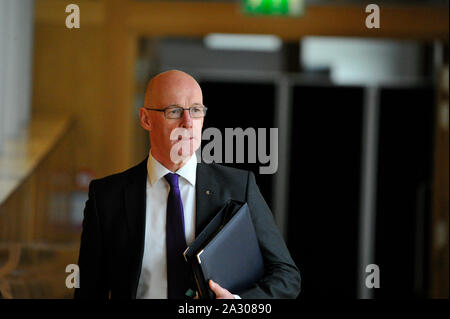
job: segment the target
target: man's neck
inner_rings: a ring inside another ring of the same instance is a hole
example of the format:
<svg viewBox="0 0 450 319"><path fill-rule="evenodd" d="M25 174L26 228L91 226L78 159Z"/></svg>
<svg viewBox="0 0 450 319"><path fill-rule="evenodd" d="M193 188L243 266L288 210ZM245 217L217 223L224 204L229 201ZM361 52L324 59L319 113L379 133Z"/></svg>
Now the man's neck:
<svg viewBox="0 0 450 319"><path fill-rule="evenodd" d="M172 172L175 172L185 165L190 159L193 155L183 158L183 160L178 163L174 163L171 159L164 156L160 156L162 155L157 152L152 151L154 150L150 150L151 156L161 164L165 167Z"/></svg>

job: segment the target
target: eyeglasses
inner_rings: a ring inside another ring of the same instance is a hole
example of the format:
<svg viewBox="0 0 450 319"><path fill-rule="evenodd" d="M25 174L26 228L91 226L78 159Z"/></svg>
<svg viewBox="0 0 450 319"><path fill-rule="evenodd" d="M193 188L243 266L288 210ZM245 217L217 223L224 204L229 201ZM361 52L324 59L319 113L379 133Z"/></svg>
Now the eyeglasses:
<svg viewBox="0 0 450 319"><path fill-rule="evenodd" d="M155 111L164 112L164 115L166 119L180 119L183 115L185 110L189 110L189 115L190 113L191 118L202 118L206 116L207 107L203 106L204 105L200 105L198 106L194 106L187 108L183 108L179 106L169 106L163 109L151 108L145 107L145 109Z"/></svg>

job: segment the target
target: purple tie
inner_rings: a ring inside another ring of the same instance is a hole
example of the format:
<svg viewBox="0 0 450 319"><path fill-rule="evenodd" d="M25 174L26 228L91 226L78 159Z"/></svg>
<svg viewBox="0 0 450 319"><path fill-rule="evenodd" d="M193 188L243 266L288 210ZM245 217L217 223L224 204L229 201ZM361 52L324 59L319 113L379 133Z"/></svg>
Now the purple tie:
<svg viewBox="0 0 450 319"><path fill-rule="evenodd" d="M164 176L170 185L170 189L167 204L166 229L167 274L168 294L168 299L184 299L186 291L190 288L190 271L189 266L184 259L183 253L187 247L185 238L184 223L184 214L182 200L181 198L177 174L169 173Z"/></svg>

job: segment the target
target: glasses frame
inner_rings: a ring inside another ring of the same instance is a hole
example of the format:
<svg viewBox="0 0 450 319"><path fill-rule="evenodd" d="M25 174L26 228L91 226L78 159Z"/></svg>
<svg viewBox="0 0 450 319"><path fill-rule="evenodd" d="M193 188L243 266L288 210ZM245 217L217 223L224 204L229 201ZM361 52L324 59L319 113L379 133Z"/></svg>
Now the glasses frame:
<svg viewBox="0 0 450 319"><path fill-rule="evenodd" d="M143 107L147 110L163 112L164 114L165 119L179 119L183 117L184 111L189 111L189 115L194 119L200 119L205 117L208 108L207 107L203 105L193 106L188 108L184 108L180 106L176 105L171 105L161 109L162 108L157 108ZM179 118L168 118L166 114L166 111L169 109L182 109L183 111L180 116ZM193 108L197 108L198 107L202 107L204 112L204 116L200 117L193 117L191 113L191 111Z"/></svg>

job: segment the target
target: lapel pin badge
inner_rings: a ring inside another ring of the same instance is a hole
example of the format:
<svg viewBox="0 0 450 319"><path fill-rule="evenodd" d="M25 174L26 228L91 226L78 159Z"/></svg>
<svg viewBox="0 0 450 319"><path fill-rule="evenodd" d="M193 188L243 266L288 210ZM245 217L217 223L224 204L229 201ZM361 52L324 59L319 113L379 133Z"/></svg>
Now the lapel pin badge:
<svg viewBox="0 0 450 319"><path fill-rule="evenodd" d="M211 191L210 193L210 190L206 190L205 194L206 192L206 195L210 195Z"/></svg>

